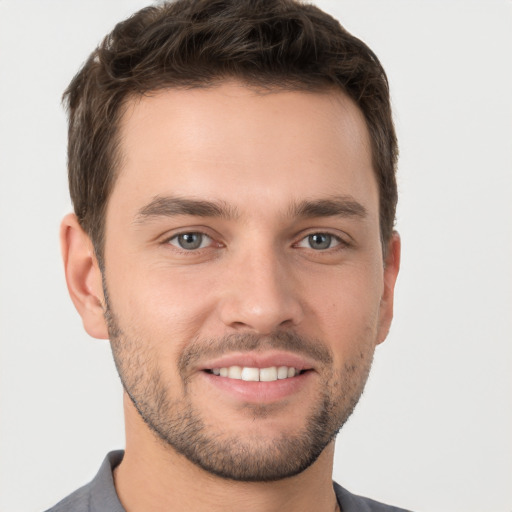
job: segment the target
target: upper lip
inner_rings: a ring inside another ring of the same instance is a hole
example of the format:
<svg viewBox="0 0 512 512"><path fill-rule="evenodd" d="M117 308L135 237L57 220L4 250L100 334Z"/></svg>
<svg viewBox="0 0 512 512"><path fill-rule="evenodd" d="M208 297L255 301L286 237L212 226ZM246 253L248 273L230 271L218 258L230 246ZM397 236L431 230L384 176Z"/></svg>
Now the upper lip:
<svg viewBox="0 0 512 512"><path fill-rule="evenodd" d="M257 352L254 351L250 352L236 352L227 354L201 363L199 370L210 370L216 368L222 368L234 366L257 368L263 368L284 366L293 367L300 371L313 369L312 361L302 355L284 351L273 351Z"/></svg>

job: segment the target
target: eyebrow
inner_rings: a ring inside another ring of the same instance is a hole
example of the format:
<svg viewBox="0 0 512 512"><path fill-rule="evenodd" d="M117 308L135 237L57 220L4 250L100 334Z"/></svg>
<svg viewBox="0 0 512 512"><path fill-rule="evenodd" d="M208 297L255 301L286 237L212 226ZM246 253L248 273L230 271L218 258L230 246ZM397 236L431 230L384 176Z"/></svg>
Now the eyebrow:
<svg viewBox="0 0 512 512"><path fill-rule="evenodd" d="M170 196L156 196L146 205L141 208L135 216L135 223L142 223L155 217L172 217L182 215L219 218L230 220L238 218L241 214L236 207L223 201L216 201L200 200ZM292 204L288 211L288 215L293 218L333 217L331 216L364 218L368 215L366 208L351 196L338 196L326 199L305 200Z"/></svg>
<svg viewBox="0 0 512 512"><path fill-rule="evenodd" d="M354 217L364 219L367 215L367 211L365 207L351 196L336 196L328 199L309 200L305 200L293 205L290 209L290 216L306 218L339 216L340 217Z"/></svg>
<svg viewBox="0 0 512 512"><path fill-rule="evenodd" d="M200 200L170 196L156 196L146 205L139 210L135 218L135 222L141 223L148 219L159 217L172 217L181 215L185 215L203 217L214 217L230 219L238 218L239 214L237 208L223 201L214 201Z"/></svg>

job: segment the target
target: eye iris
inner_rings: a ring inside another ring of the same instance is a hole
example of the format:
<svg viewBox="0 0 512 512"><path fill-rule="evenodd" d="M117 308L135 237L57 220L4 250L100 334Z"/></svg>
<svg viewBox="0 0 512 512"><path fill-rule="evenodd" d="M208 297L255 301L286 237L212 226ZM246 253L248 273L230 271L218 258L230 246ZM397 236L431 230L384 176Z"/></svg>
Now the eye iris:
<svg viewBox="0 0 512 512"><path fill-rule="evenodd" d="M309 235L308 240L309 238L309 243L312 248L317 250L330 248L331 242L331 235L326 234L322 233L316 233L318 234Z"/></svg>
<svg viewBox="0 0 512 512"><path fill-rule="evenodd" d="M181 247L189 250L196 249L200 247L202 242L202 234L198 233L187 233L178 236L178 242Z"/></svg>

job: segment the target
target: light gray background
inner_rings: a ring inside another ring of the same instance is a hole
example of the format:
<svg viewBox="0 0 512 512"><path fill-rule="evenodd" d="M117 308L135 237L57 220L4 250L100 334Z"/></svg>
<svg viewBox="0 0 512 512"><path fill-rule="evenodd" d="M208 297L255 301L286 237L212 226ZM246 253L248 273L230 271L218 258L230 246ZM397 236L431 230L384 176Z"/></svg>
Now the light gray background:
<svg viewBox="0 0 512 512"><path fill-rule="evenodd" d="M378 349L372 376L357 411L338 438L334 477L354 492L421 511L484 512L512 511L512 73L512 3L508 0L454 1L385 0L317 1L318 5L335 15L350 30L367 42L381 58L390 78L401 151L399 171L400 201L397 226L403 238L403 267L398 281L396 315L390 338ZM107 342L88 339L67 295L58 248L59 219L69 210L65 164L66 124L59 97L79 66L112 25L146 3L140 0L78 1L30 1L0 0L0 334L1 338L0 371L0 511L41 511L93 477L106 451L124 446L121 393Z"/></svg>

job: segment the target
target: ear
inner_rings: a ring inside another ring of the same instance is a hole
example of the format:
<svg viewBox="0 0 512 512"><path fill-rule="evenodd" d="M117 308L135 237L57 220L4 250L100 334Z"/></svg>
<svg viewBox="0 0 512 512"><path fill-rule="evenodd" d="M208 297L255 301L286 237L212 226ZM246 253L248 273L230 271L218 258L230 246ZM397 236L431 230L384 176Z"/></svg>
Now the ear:
<svg viewBox="0 0 512 512"><path fill-rule="evenodd" d="M74 214L68 214L61 223L60 235L61 247L67 285L70 296L76 308L82 319L85 330L93 337L101 339L108 339L108 331L103 312L104 301L101 272L95 255L93 245L89 237L83 230Z"/></svg>
<svg viewBox="0 0 512 512"><path fill-rule="evenodd" d="M396 281L398 274L400 265L401 243L399 234L394 231L388 244L386 256L384 263L384 287L383 294L381 298L379 320L379 327L377 341L378 345L384 341L388 334L393 316L394 290Z"/></svg>

